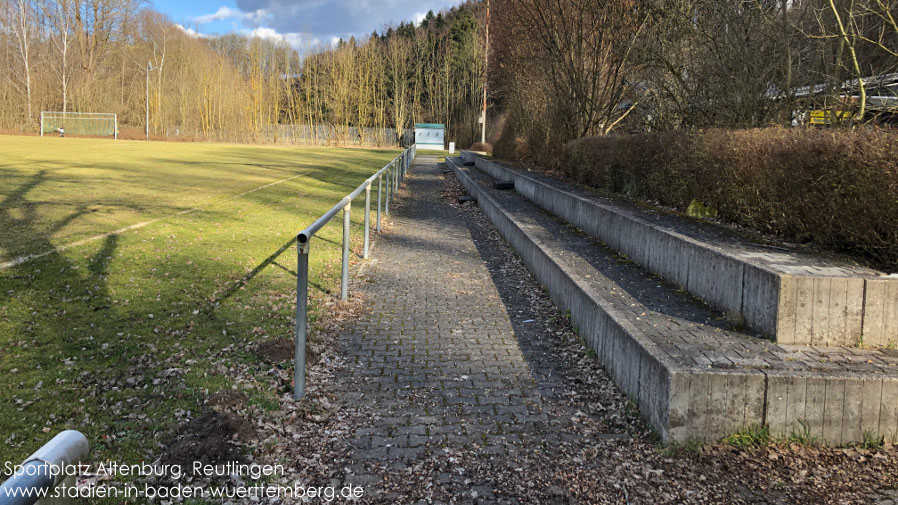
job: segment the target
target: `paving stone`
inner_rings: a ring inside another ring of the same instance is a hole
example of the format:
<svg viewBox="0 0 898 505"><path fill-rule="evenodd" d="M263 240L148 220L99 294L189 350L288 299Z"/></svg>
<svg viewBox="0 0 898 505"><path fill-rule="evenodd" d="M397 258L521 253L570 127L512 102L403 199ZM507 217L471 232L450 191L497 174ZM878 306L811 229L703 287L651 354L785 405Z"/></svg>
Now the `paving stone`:
<svg viewBox="0 0 898 505"><path fill-rule="evenodd" d="M404 204L391 208L393 224L379 240L364 275L371 282L358 282L355 289L370 303L370 312L344 331L342 344L353 365L345 369L337 395L345 402L362 403L372 410L371 426L354 432L354 467L372 462L403 468L405 463L433 451L456 448L473 448L485 455L503 455L523 441L540 437L549 427L542 408L543 392L562 387L552 373L534 373L526 353L538 348L545 352L553 351L519 339L505 305L474 242L463 215L439 197L443 186L436 159L416 161ZM490 486L461 482L482 501L494 498ZM453 476L446 473L439 478L449 482ZM459 502L476 502L470 495Z"/></svg>

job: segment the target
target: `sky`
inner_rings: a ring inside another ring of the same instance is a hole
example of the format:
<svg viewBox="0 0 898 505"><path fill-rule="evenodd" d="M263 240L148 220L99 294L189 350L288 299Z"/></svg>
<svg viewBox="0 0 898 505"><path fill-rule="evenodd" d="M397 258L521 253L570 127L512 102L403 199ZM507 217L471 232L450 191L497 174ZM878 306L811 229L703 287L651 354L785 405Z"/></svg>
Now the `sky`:
<svg viewBox="0 0 898 505"><path fill-rule="evenodd" d="M341 38L347 39L352 36L363 38L376 30L380 32L385 26L405 21L420 22L429 10L436 12L461 3L457 0L180 0L153 0L153 8L166 14L176 23L195 36L236 33L286 41L299 50L321 44L332 44Z"/></svg>

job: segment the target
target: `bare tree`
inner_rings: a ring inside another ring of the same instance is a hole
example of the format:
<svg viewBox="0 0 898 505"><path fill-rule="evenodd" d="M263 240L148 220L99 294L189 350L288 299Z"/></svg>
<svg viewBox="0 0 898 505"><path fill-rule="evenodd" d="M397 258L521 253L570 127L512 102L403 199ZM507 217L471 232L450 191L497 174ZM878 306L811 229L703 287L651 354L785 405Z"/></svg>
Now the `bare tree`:
<svg viewBox="0 0 898 505"><path fill-rule="evenodd" d="M872 28L869 33L859 27L857 21L858 16L853 17L854 29L860 39L884 52L896 60L894 64L898 64L898 22L896 18L898 14L898 0L874 0L870 2L864 2L860 5L861 15L873 19Z"/></svg>
<svg viewBox="0 0 898 505"><path fill-rule="evenodd" d="M58 57L57 65L51 65L59 81L62 98L62 111L66 112L68 108L68 88L71 77L69 51L72 38L74 0L41 0L40 5L44 17L48 19L55 32L50 36Z"/></svg>
<svg viewBox="0 0 898 505"><path fill-rule="evenodd" d="M387 66L391 91L391 104L394 127L400 138L407 124L409 115L409 103L410 87L409 82L410 64L409 60L411 51L409 40L398 36L390 39L387 45Z"/></svg>
<svg viewBox="0 0 898 505"><path fill-rule="evenodd" d="M33 30L32 7L29 0L15 0L12 17L9 23L15 39L20 67L13 69L13 74L18 82L18 87L25 96L26 108L26 124L31 125L33 121L32 100L32 56Z"/></svg>
<svg viewBox="0 0 898 505"><path fill-rule="evenodd" d="M848 48L851 64L850 69L856 80L859 93L859 100L858 115L863 118L866 111L866 86L864 80L864 76L859 63L858 54L856 47L857 35L854 30L857 26L856 22L854 18L856 5L854 0L850 2L847 8L848 21L843 21L840 10L836 5L834 0L828 0L828 6L836 22L837 35L844 46ZM821 21L821 26L825 34L826 27Z"/></svg>
<svg viewBox="0 0 898 505"><path fill-rule="evenodd" d="M577 138L591 134L608 134L632 109L636 102L620 107L629 91L627 76L635 64L634 51L638 37L644 28L647 18L634 1L620 0L599 4L586 0L523 0L517 1L497 2L498 22L516 23L515 36L520 39L520 51L517 55L528 71L540 75L547 86L544 91L552 96L554 120L564 129L566 138Z"/></svg>

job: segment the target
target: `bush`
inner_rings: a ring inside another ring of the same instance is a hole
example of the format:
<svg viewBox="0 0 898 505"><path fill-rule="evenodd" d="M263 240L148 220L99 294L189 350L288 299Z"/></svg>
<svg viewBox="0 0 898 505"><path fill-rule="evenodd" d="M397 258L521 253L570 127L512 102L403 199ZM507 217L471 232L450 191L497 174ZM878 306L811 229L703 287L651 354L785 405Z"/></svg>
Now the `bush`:
<svg viewBox="0 0 898 505"><path fill-rule="evenodd" d="M494 148L488 143L475 142L477 143L472 144L470 148L471 151L482 152L491 155Z"/></svg>
<svg viewBox="0 0 898 505"><path fill-rule="evenodd" d="M720 219L799 243L813 243L850 254L874 266L898 273L898 134L883 130L787 129L769 128L737 131L716 130L692 132L678 131L581 139L564 145L560 170L569 179L598 188L656 202L685 211L695 199L717 210Z"/></svg>

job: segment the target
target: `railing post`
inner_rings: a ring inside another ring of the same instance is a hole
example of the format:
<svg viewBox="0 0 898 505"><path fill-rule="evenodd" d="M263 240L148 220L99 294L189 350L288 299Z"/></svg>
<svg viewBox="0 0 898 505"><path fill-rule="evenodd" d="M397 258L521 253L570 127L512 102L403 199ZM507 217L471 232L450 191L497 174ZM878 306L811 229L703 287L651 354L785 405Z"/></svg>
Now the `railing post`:
<svg viewBox="0 0 898 505"><path fill-rule="evenodd" d="M347 203L343 210L343 243L342 264L341 287L341 300L345 301L348 300L348 278L349 262L350 240L350 223L351 203Z"/></svg>
<svg viewBox="0 0 898 505"><path fill-rule="evenodd" d="M376 226L376 230L378 234L381 232L381 203L382 195L383 177L382 175L378 177L378 184L377 207Z"/></svg>
<svg viewBox="0 0 898 505"><path fill-rule="evenodd" d="M308 315L307 316L308 300L308 284L310 243L301 243L297 240L298 248L297 289L295 332L295 360L294 383L294 400L301 400L305 393L305 370Z"/></svg>
<svg viewBox="0 0 898 505"><path fill-rule="evenodd" d="M365 204L364 227L364 239L363 258L367 260L369 256L370 226L370 183L366 186L365 193Z"/></svg>
<svg viewBox="0 0 898 505"><path fill-rule="evenodd" d="M388 169L386 173L387 177L385 190L385 194L384 215L389 217L390 213L389 209L390 199L392 194L391 190L392 184L391 173L391 169Z"/></svg>

